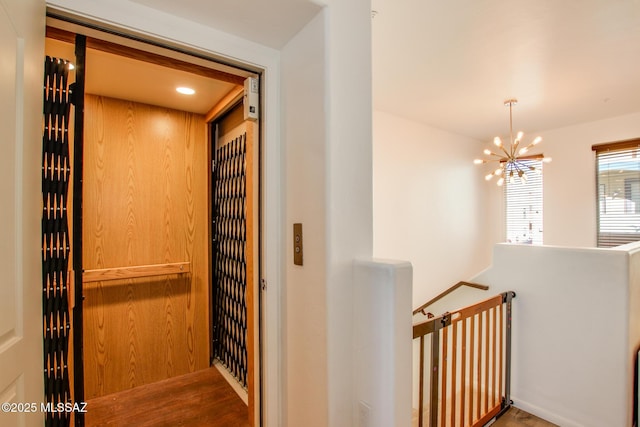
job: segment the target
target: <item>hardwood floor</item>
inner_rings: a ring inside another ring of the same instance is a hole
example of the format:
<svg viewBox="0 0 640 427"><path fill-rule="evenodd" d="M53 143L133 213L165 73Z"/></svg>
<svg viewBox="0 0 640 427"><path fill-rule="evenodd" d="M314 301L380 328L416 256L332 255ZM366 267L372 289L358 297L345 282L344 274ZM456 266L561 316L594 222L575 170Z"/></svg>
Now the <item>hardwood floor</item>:
<svg viewBox="0 0 640 427"><path fill-rule="evenodd" d="M550 423L524 411L512 406L506 413L492 423L486 425L492 427L558 427L557 425ZM418 420L417 411L414 410L412 422L412 427L418 427ZM428 420L428 412L425 412L424 420ZM424 425L428 425L428 421L423 421Z"/></svg>
<svg viewBox="0 0 640 427"><path fill-rule="evenodd" d="M85 419L87 427L111 426L162 427L177 426L200 427L249 427L247 406L214 367L201 371L89 400Z"/></svg>
<svg viewBox="0 0 640 427"><path fill-rule="evenodd" d="M508 411L491 425L491 427L557 427L556 425L541 419L533 415L519 409L515 407L511 407L509 411Z"/></svg>

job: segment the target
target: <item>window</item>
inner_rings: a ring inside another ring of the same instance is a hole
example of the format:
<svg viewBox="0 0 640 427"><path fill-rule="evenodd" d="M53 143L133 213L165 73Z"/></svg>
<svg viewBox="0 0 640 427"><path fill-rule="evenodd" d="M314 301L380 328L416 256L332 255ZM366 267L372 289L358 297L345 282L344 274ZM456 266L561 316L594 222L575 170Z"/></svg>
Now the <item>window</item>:
<svg viewBox="0 0 640 427"><path fill-rule="evenodd" d="M536 172L527 172L527 182L522 182L518 177L513 180L507 179L505 183L506 233L506 241L510 243L529 244L536 244L541 245L543 241L543 213L542 162L540 158L530 160L520 160L519 163L528 168L534 167Z"/></svg>
<svg viewBox="0 0 640 427"><path fill-rule="evenodd" d="M598 247L613 247L640 240L640 139L595 145L591 148L596 152L597 203L597 217L598 221L597 242Z"/></svg>

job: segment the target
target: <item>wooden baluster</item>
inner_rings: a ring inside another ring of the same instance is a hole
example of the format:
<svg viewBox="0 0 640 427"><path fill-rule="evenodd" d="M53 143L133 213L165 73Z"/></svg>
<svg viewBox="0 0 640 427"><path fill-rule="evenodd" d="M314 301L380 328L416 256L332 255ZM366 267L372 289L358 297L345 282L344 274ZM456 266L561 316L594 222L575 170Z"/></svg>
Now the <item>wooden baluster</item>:
<svg viewBox="0 0 640 427"><path fill-rule="evenodd" d="M482 369L482 330L483 330L482 326L483 324L482 313L478 313L478 337L477 368L476 405L476 419L479 419L481 415L481 406L482 391L481 387L482 383L481 379Z"/></svg>
<svg viewBox="0 0 640 427"><path fill-rule="evenodd" d="M450 407L451 415L451 426L454 427L456 426L455 420L456 410L456 404L457 380L456 376L457 366L457 354L458 350L457 345L457 332L459 325L459 321L454 321L451 326L453 334L452 335L452 358L451 365L452 369L451 378L451 403Z"/></svg>
<svg viewBox="0 0 640 427"><path fill-rule="evenodd" d="M473 381L474 377L474 367L473 360L474 362L475 330L475 316L470 317L470 341L469 364L469 380L468 378L470 392L469 399L469 424L472 424L473 420L473 409L475 397L475 389Z"/></svg>
<svg viewBox="0 0 640 427"><path fill-rule="evenodd" d="M497 341L497 307L493 307L491 310L492 324L493 324L492 343L493 350L492 353L492 360L491 364L492 370L492 388L491 386L492 394L492 398L491 407L495 406L497 402L496 383L496 365L497 357L496 353Z"/></svg>
<svg viewBox="0 0 640 427"><path fill-rule="evenodd" d="M498 332L499 336L499 365L498 376L499 398L501 398L503 393L503 358L504 346L503 341L504 319L504 304L501 303L499 306L499 313L500 317L499 330Z"/></svg>
<svg viewBox="0 0 640 427"><path fill-rule="evenodd" d="M431 334L431 340L430 383L430 403L429 408L430 412L429 416L430 418L429 427L435 427L438 423L438 403L439 391L438 374L441 369L440 356L440 328L436 326Z"/></svg>
<svg viewBox="0 0 640 427"><path fill-rule="evenodd" d="M419 387L418 418L418 427L423 427L424 398L424 334L420 338L420 354L419 377Z"/></svg>
<svg viewBox="0 0 640 427"><path fill-rule="evenodd" d="M442 331L442 350L441 373L441 391L440 395L441 401L441 407L440 426L445 427L446 423L446 405L447 401L446 397L447 391L447 373L449 364L448 361L448 327L445 327Z"/></svg>
<svg viewBox="0 0 640 427"><path fill-rule="evenodd" d="M467 385L466 378L466 369L467 337L466 331L467 323L467 319L463 319L462 322L461 340L462 344L461 357L461 386L460 415L460 421L462 425L464 425L465 415L465 409L466 389Z"/></svg>
<svg viewBox="0 0 640 427"><path fill-rule="evenodd" d="M486 322L485 323L485 360L485 374L484 378L485 382L484 387L485 392L484 395L484 410L483 414L487 414L489 407L489 366L490 359L489 355L490 349L490 310L484 312Z"/></svg>

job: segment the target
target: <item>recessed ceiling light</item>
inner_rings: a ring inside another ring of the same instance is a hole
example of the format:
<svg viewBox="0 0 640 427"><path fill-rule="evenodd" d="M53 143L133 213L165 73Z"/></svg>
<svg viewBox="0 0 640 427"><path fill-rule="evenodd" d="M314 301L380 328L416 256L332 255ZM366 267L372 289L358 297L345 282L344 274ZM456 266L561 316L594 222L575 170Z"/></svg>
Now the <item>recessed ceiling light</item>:
<svg viewBox="0 0 640 427"><path fill-rule="evenodd" d="M195 90L191 88L185 87L178 87L177 86L176 91L182 94L188 95L192 95L195 94Z"/></svg>

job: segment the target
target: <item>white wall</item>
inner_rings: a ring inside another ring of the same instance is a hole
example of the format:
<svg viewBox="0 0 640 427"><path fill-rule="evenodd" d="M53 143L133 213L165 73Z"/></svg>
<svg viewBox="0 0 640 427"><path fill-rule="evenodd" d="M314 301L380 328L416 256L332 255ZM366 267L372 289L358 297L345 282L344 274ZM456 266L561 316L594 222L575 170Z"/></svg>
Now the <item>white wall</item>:
<svg viewBox="0 0 640 427"><path fill-rule="evenodd" d="M324 62L326 49L324 34L326 22L326 11L322 11L282 49L282 104L293 107L282 118L282 136L284 148L285 180L285 226L286 280L282 290L285 303L282 315L284 331L283 349L284 383L285 403L283 425L327 426L328 422L327 368L327 335L326 266L327 262L326 243L322 237L326 235L325 201L326 197L326 181L324 177L326 166L326 114L322 100L326 91ZM293 266L292 223L303 223L304 266ZM294 108L303 104L306 108Z"/></svg>
<svg viewBox="0 0 640 427"><path fill-rule="evenodd" d="M492 245L504 239L503 195L500 187L481 178L487 173L486 167L471 164L487 144L376 110L374 117L374 256L409 259L414 265L414 308L457 281L469 278L488 266ZM640 137L640 112L618 117L535 133L543 137L539 150L554 160L544 168L544 244L593 248L596 243L595 155L590 147L594 144Z"/></svg>
<svg viewBox="0 0 640 427"><path fill-rule="evenodd" d="M353 426L356 409L354 398L354 364L359 363L354 357L354 330L353 326L354 288L353 260L357 258L370 258L372 254L372 127L371 72L371 0L329 0L328 4L326 27L326 89L325 108L328 114L327 127L327 151L325 175L327 194L325 208L327 231L326 237L327 247L327 334L329 426Z"/></svg>
<svg viewBox="0 0 640 427"><path fill-rule="evenodd" d="M543 141L538 147L544 154L553 158L552 162L544 165L544 244L581 247L594 247L596 243L596 223L595 155L591 148L593 144L617 141L640 137L640 112L633 114L551 130L535 133L543 137Z"/></svg>
<svg viewBox="0 0 640 427"><path fill-rule="evenodd" d="M492 245L498 241L501 231L499 217L489 216L491 204L500 204L499 192L482 178L485 173L471 161L482 153L483 146L476 140L446 132L383 112L375 111L374 116L374 253L376 257L410 260L414 267L413 306L417 307L440 292L461 280L468 280L489 265Z"/></svg>
<svg viewBox="0 0 640 427"><path fill-rule="evenodd" d="M371 169L370 2L361 0L348 2L332 2L284 47L282 52L283 126L286 172L286 297L285 324L287 425L352 426L355 410L354 359L354 288L352 263L355 257L371 257ZM304 237L304 266L292 265L292 226L294 222L302 222ZM353 26L363 29L354 33Z"/></svg>
<svg viewBox="0 0 640 427"><path fill-rule="evenodd" d="M356 414L355 365L359 362L354 353L354 281L353 260L372 256L371 87L370 0L328 1L322 11L282 49L282 123L285 164L285 253L284 266L286 273L284 323L284 361L286 380L285 425L353 426ZM304 266L292 265L291 230L293 222L302 222L304 237Z"/></svg>
<svg viewBox="0 0 640 427"><path fill-rule="evenodd" d="M412 413L411 398L412 335L411 330L412 268L410 263L387 260L374 259L372 260L356 260L355 267L356 304L354 308L355 328L355 356L358 362L355 366L356 380L357 417L353 425L371 427L410 426Z"/></svg>
<svg viewBox="0 0 640 427"><path fill-rule="evenodd" d="M620 248L627 249L629 254L629 282L628 309L630 314L628 321L628 340L629 344L628 353L628 368L630 372L634 372L638 362L636 359L640 350L640 244L636 243L631 243ZM627 375L627 390L633 390L634 384L634 379L633 375ZM640 396L636 396L637 401L633 402L633 395L627 396L627 403L628 407L633 407L634 403L640 403ZM631 425L630 421L627 425Z"/></svg>
<svg viewBox="0 0 640 427"><path fill-rule="evenodd" d="M633 371L633 356L640 343L640 335L637 325L630 330L630 323L638 320L638 302L630 303L630 296L638 296L638 267L640 253L636 250L588 249L499 244L494 248L493 266L476 277L477 281L491 284L493 294L509 290L516 291L513 314L512 397L516 406L559 425L591 427L605 426L620 427L631 425L631 382Z"/></svg>

